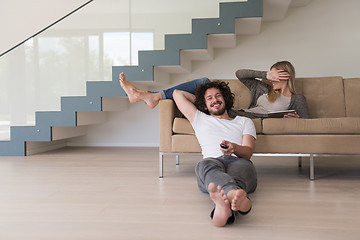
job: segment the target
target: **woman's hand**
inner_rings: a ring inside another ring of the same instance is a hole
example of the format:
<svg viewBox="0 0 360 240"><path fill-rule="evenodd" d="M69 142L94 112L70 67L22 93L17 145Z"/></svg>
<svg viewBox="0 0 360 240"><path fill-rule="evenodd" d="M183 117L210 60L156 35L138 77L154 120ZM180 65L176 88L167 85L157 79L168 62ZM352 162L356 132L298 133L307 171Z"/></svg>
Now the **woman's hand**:
<svg viewBox="0 0 360 240"><path fill-rule="evenodd" d="M282 81L288 81L290 76L289 73L288 73L283 70L278 70L274 68L271 69L271 70L267 72L267 78L268 80L277 82Z"/></svg>
<svg viewBox="0 0 360 240"><path fill-rule="evenodd" d="M284 118L300 118L300 116L295 112L291 112L293 113L288 113L284 115Z"/></svg>

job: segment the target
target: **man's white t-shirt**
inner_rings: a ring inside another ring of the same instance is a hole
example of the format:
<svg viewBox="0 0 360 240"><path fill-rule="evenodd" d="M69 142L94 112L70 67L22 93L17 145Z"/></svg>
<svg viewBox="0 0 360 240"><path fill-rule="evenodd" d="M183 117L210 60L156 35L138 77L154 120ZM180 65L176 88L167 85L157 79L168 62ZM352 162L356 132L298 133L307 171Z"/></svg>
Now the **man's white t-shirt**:
<svg viewBox="0 0 360 240"><path fill-rule="evenodd" d="M242 146L242 141L243 135L252 135L256 140L256 130L254 125L251 119L244 117L238 116L231 120L222 119L208 115L198 110L197 110L192 126L195 130L195 134L198 140L202 150L202 154L204 158L211 157L218 157L224 155L220 149L220 143L224 140L235 143Z"/></svg>

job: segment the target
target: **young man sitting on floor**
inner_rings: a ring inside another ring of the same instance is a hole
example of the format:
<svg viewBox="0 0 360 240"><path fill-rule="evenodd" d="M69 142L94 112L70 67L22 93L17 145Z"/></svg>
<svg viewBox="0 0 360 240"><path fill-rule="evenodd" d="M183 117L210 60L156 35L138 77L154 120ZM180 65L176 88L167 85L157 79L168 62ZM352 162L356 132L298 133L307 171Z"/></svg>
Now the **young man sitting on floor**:
<svg viewBox="0 0 360 240"><path fill-rule="evenodd" d="M174 90L173 97L178 108L191 123L194 129L202 150L203 158L196 166L196 174L199 188L202 192L209 193L210 197L214 203L214 208L210 215L215 226L221 227L234 222L236 213L246 214L252 209L252 204L247 194L255 191L257 184L257 176L255 168L250 160L255 147L256 132L255 127L251 119L244 117L238 116L233 119L229 117L228 112L233 106L234 98L227 84L219 81L215 81L199 86L196 90L195 95L179 90Z"/></svg>

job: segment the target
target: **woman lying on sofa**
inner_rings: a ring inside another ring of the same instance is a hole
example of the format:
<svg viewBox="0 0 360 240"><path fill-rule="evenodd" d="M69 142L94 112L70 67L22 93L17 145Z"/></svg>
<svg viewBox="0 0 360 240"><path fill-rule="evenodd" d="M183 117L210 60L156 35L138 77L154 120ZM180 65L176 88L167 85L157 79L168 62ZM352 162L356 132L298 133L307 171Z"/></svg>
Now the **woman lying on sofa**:
<svg viewBox="0 0 360 240"><path fill-rule="evenodd" d="M309 118L306 100L304 96L296 93L294 84L295 78L295 70L292 64L287 61L280 61L271 66L270 71L258 71L246 69L241 69L236 71L236 76L251 92L252 97L249 109L234 110L230 112L230 116L234 117L238 115L254 118L264 117L269 112L291 110L295 110L295 112L285 114L284 117L305 118ZM159 92L146 92L135 87L125 77L124 73L120 73L119 77L121 86L127 94L130 102L133 103L144 101L150 109L156 107L160 100L165 99L173 99L173 92L175 89L185 91L194 94L197 87L202 84L210 82L209 78L204 78L193 80Z"/></svg>

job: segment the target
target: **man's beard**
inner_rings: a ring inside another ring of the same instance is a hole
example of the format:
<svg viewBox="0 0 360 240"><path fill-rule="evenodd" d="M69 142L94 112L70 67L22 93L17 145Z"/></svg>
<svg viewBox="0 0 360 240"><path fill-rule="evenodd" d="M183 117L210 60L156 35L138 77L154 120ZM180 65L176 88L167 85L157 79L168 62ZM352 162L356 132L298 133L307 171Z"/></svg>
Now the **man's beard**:
<svg viewBox="0 0 360 240"><path fill-rule="evenodd" d="M224 104L222 107L223 108L216 109L218 110L213 110L213 108L209 109L208 110L211 115L219 116L223 114L224 114L224 113L226 109ZM217 102L214 104L223 103L221 102Z"/></svg>

